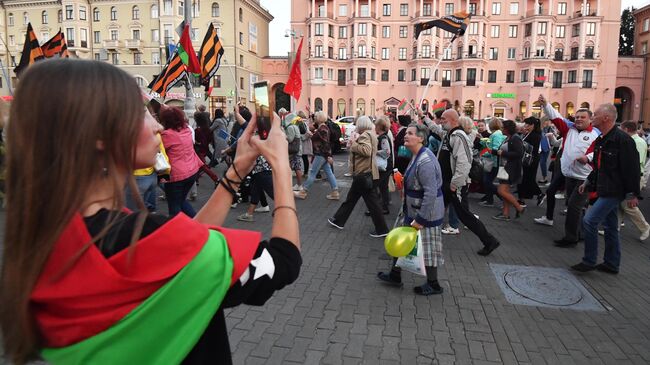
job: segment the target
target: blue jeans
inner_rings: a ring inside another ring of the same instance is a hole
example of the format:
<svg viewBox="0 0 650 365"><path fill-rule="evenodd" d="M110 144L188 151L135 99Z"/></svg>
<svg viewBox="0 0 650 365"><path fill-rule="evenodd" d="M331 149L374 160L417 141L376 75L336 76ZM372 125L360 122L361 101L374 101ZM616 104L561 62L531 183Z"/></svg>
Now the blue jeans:
<svg viewBox="0 0 650 365"><path fill-rule="evenodd" d="M599 197L595 203L587 212L583 220L583 224L585 244L585 249L584 256L582 260L585 264L592 266L596 265L598 253L598 227L602 222L605 232L605 245L604 262L609 266L618 270L620 265L621 253L618 226L617 212L621 201L619 198Z"/></svg>
<svg viewBox="0 0 650 365"><path fill-rule="evenodd" d="M156 212L157 194L156 195L157 187L157 175L155 172L150 175L142 176L135 176L136 183L139 191L143 199L145 207L151 212ZM126 205L128 209L135 211L139 209L131 195L130 189L127 184L125 191L126 197Z"/></svg>
<svg viewBox="0 0 650 365"><path fill-rule="evenodd" d="M539 163L541 172L543 179L547 180L548 172L548 163L549 151L545 151L547 152L540 152L540 161Z"/></svg>
<svg viewBox="0 0 650 365"><path fill-rule="evenodd" d="M336 179L332 171L331 166L327 163L327 159L320 155L315 155L310 168L307 180L303 185L304 189L308 190L314 182L317 174L322 168L325 172L328 181L333 191L338 189Z"/></svg>
<svg viewBox="0 0 650 365"><path fill-rule="evenodd" d="M498 171L498 167L496 166L489 172L483 172L483 186L487 203L494 203L494 195L497 193L496 188L494 185L494 181L497 175Z"/></svg>
<svg viewBox="0 0 650 365"><path fill-rule="evenodd" d="M173 182L165 182L164 188L168 205L169 217L173 217L181 211L192 218L197 214L187 200L187 196L194 183L196 180L197 174L195 174L184 180Z"/></svg>

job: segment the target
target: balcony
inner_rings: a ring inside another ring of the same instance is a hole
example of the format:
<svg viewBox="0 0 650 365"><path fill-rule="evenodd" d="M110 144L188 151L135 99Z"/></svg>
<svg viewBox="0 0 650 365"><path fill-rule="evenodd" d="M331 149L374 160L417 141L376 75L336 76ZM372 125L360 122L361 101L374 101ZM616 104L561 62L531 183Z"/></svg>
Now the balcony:
<svg viewBox="0 0 650 365"><path fill-rule="evenodd" d="M428 78L421 78L420 81L420 86L427 86L429 82L430 79Z"/></svg>
<svg viewBox="0 0 650 365"><path fill-rule="evenodd" d="M334 17L334 16L333 12L329 11L327 12L317 12L315 16L311 13L309 14L309 18L326 18L333 19Z"/></svg>
<svg viewBox="0 0 650 365"><path fill-rule="evenodd" d="M549 10L542 7L537 7L539 8L529 10L526 12L526 16L524 17L528 18L538 16L549 16Z"/></svg>
<svg viewBox="0 0 650 365"><path fill-rule="evenodd" d="M107 40L103 41L103 48L111 50L115 50L119 48L120 44L119 40ZM71 46L70 43L70 41L68 41L68 45Z"/></svg>
<svg viewBox="0 0 650 365"><path fill-rule="evenodd" d="M442 80L442 87L450 87L451 85L451 80Z"/></svg>
<svg viewBox="0 0 650 365"><path fill-rule="evenodd" d="M593 86L593 82L590 80L586 80L588 81L583 81L582 84L582 88L592 88Z"/></svg>
<svg viewBox="0 0 650 365"><path fill-rule="evenodd" d="M139 39L129 39L125 40L125 47L129 49L138 49L142 48L142 41Z"/></svg>
<svg viewBox="0 0 650 365"><path fill-rule="evenodd" d="M352 16L355 18L370 18L377 19L377 13L373 11L372 12L366 13L352 13Z"/></svg>
<svg viewBox="0 0 650 365"><path fill-rule="evenodd" d="M416 18L423 17L431 17L436 16L434 17L439 17L440 15L439 11L426 11L422 12L418 10L417 12L416 10L415 16Z"/></svg>
<svg viewBox="0 0 650 365"><path fill-rule="evenodd" d="M476 79L467 79L466 84L466 86L476 86Z"/></svg>
<svg viewBox="0 0 650 365"><path fill-rule="evenodd" d="M554 61L562 61L564 60L564 56L562 52L555 52L554 59Z"/></svg>

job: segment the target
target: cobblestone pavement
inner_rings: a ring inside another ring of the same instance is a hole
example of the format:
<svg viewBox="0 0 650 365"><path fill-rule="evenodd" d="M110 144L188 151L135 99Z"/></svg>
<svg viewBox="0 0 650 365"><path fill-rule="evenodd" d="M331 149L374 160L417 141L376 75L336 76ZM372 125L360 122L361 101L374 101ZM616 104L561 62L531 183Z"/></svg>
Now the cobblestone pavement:
<svg viewBox="0 0 650 365"><path fill-rule="evenodd" d="M470 207L503 243L491 256L484 258L475 253L482 244L470 231L462 228L459 236L443 236L445 262L439 273L445 294L427 297L416 296L411 289L424 280L405 273L403 289L388 288L375 280L376 272L389 268L390 262L383 248L383 240L369 237L368 232L373 228L370 219L364 216L365 205L360 201L343 230L333 229L325 220L337 210L340 202L325 200L329 186L324 181L315 183L307 200L297 202L300 217L303 264L301 275L297 282L279 292L262 307L241 306L227 312L227 321L235 364L355 364L359 363L382 364L649 364L650 359L650 242L638 242L638 231L629 224L622 228L623 259L620 274L616 276L594 271L577 277L607 310L603 312L581 311L514 305L507 302L489 267L490 263L558 268L565 268L580 261L583 247L563 249L553 247L552 239L562 237L563 217L557 213L555 227L535 225L531 220L544 214L542 209L531 205L522 219L509 222L498 222L491 219L496 209L479 207L474 196ZM271 217L269 213L255 213L255 223L237 222L236 217L246 209L241 203L228 217L226 226L260 230L270 235ZM342 186L343 199L352 180L343 176L345 155L338 155L335 172ZM208 197L212 184L203 177L195 207L199 207ZM389 224L393 223L399 202L398 195L394 195ZM650 218L650 198L642 202L642 210ZM161 200L161 212L166 211L166 204ZM557 211L564 205L559 200ZM5 212L0 212L3 225Z"/></svg>

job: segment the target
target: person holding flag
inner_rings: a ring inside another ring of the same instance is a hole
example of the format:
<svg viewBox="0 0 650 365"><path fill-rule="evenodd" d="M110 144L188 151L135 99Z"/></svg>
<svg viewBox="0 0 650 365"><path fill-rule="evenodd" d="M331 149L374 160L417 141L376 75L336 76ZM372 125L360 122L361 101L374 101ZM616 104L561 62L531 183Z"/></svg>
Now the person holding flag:
<svg viewBox="0 0 650 365"><path fill-rule="evenodd" d="M124 209L124 184L137 190L132 170L153 165L158 149L158 125L146 109L134 77L106 62L82 60L55 60L35 64L24 73L12 105L12 128L8 130L7 187L7 224L0 284L0 323L6 360L19 365L40 357L52 364L173 364L184 363L219 364L232 362L223 308L241 304L262 305L276 291L296 280L302 262L297 214L293 197L286 141L276 115L267 140L254 136L255 123L250 123L237 143L242 147L211 197L193 220L181 213L172 219L147 212L139 195L135 197L141 210L135 213ZM261 153L272 167L275 203L271 240L261 242L261 233L222 228L233 195ZM56 102L52 100L51 85L58 85ZM46 199L40 198L45 190L57 192ZM102 85L102 93L95 92L97 85ZM52 172L43 180L43 171Z"/></svg>

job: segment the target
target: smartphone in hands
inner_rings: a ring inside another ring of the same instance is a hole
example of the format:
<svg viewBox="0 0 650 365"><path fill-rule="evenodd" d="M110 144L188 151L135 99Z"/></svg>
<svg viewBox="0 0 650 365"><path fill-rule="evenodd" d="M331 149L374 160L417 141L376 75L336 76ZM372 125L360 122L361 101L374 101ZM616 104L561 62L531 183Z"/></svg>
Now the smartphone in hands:
<svg viewBox="0 0 650 365"><path fill-rule="evenodd" d="M253 84L255 101L257 132L261 139L267 139L271 126L271 113L268 81L262 81Z"/></svg>

